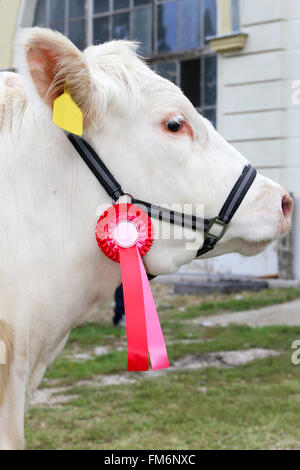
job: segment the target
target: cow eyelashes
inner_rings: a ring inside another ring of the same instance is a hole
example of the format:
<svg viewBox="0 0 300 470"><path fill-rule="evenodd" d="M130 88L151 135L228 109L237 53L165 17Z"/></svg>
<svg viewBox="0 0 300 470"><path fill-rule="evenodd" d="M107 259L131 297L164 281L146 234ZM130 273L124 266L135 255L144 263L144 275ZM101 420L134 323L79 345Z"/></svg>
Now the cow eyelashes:
<svg viewBox="0 0 300 470"><path fill-rule="evenodd" d="M169 131L172 132L176 133L177 132L181 129L184 123L184 120L182 116L174 116L166 122L166 126Z"/></svg>

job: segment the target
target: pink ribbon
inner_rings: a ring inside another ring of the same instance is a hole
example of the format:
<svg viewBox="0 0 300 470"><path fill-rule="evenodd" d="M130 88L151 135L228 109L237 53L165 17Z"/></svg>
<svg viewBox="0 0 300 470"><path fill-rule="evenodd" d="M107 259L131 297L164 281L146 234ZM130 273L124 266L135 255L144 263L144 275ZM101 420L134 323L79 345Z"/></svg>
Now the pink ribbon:
<svg viewBox="0 0 300 470"><path fill-rule="evenodd" d="M147 275L140 255L136 245L128 248L120 248L120 261L124 298L127 336L128 362L128 371L143 371L148 370L148 350L153 371L154 370L168 368L169 364L167 352L164 339L155 305Z"/></svg>
<svg viewBox="0 0 300 470"><path fill-rule="evenodd" d="M146 325L147 331L148 347L152 368L154 370L169 368L169 363L168 356L162 331L159 319L147 275L141 258L138 252L138 254L143 287L145 308Z"/></svg>

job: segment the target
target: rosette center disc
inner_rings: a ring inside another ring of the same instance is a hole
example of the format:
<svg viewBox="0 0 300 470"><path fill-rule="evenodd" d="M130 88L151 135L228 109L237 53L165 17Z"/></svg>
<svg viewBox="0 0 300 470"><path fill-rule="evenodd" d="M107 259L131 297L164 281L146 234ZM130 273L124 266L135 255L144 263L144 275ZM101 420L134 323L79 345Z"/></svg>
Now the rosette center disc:
<svg viewBox="0 0 300 470"><path fill-rule="evenodd" d="M124 248L128 248L136 244L139 234L136 224L128 220L121 220L115 227L113 231L113 237L115 241L119 246Z"/></svg>

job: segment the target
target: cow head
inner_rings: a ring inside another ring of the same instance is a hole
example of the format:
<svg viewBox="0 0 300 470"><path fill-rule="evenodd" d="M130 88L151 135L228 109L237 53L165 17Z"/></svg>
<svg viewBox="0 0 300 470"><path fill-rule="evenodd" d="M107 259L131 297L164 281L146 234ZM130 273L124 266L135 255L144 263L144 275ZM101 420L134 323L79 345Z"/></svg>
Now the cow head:
<svg viewBox="0 0 300 470"><path fill-rule="evenodd" d="M31 99L48 117L51 126L51 111L54 99L63 93L66 83L74 100L82 109L84 117L84 137L99 153L124 190L138 198L160 205L166 204L184 212L194 212L199 203L203 205L205 217L210 218L216 216L246 164L246 159L220 136L209 122L199 114L177 86L157 75L136 55L136 44L125 41L114 41L90 47L81 53L64 35L45 29L33 28L22 31L19 40L19 66L25 80L25 87ZM235 215L226 234L209 256L213 256L235 251L245 255L253 255L259 253L274 239L287 232L290 226L293 203L287 192L279 185L258 174L242 204ZM153 273L170 272L176 270L179 266L192 260L203 239L192 249L186 247L191 234L184 230L181 239L174 234L156 241L145 259L148 270ZM95 196L95 204L101 203L98 192ZM159 222L153 221L157 234ZM107 197L101 192L102 200L108 202Z"/></svg>

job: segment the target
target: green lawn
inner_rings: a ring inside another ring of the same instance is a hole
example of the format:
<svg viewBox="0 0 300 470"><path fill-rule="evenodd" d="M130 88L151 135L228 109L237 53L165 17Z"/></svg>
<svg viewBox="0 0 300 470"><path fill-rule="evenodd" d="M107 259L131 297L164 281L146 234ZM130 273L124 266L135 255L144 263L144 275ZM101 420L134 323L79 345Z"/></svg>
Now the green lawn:
<svg viewBox="0 0 300 470"><path fill-rule="evenodd" d="M291 344L296 339L300 339L300 327L277 326L258 328L251 328L247 326L214 327L206 328L187 322L185 319L202 315L209 310L220 311L234 309L234 301L238 301L238 311L298 297L295 289L280 290L258 293L243 293L242 299L229 296L219 299L216 308L204 299L199 297L199 306L195 305L182 312L175 308L160 313L167 342L170 362L188 355L198 356L207 352L239 350L256 347L277 350L280 355L253 361L245 365L229 368L207 368L198 370L180 371L176 369L164 375L145 378L141 373L126 373L126 350L116 350L123 347L126 338L124 330L97 323L84 325L73 330L66 348L48 370L41 388L67 386L65 394L72 397L70 401L53 405L38 405L30 408L26 416L26 430L27 448L32 449L216 449L232 448L237 449L300 448L300 428L298 424L300 409L300 367L291 364ZM90 382L78 384L79 380L93 380L111 374L118 374L127 378L133 378L137 382L118 385L98 386ZM70 360L70 354L88 352L91 356L85 361ZM93 355L94 346L109 346L109 353L102 356Z"/></svg>

